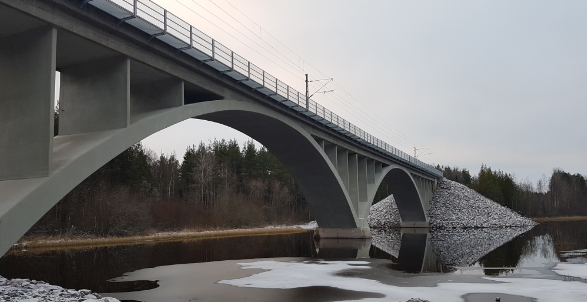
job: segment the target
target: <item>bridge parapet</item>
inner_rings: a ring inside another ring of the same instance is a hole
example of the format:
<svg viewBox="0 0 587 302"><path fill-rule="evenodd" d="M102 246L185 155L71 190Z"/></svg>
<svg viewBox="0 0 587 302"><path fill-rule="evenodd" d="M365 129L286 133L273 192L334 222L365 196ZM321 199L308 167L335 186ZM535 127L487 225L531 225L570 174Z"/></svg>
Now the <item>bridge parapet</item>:
<svg viewBox="0 0 587 302"><path fill-rule="evenodd" d="M443 176L442 172L370 134L314 101L305 98L305 94L299 92L228 48L196 28L150 0L82 0L83 5L89 4L113 16L121 22L125 22L178 50L213 68L235 80L251 88L305 116L354 140L367 147L373 149L409 166L438 178Z"/></svg>

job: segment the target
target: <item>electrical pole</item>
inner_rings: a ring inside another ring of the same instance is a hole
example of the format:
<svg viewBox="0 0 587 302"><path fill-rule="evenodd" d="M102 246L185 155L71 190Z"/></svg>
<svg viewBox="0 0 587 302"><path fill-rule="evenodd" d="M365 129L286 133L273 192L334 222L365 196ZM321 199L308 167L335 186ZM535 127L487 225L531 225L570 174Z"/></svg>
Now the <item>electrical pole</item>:
<svg viewBox="0 0 587 302"><path fill-rule="evenodd" d="M323 94L335 91L335 90L324 91L320 91L330 82L333 81L333 78L324 79L316 80L309 81L308 76L308 74L305 74L306 94L306 110L310 112L310 98L317 93L323 93ZM327 82L315 92L311 95L309 93L309 82L327 81Z"/></svg>
<svg viewBox="0 0 587 302"><path fill-rule="evenodd" d="M309 110L309 85L308 74L305 74L306 91L306 110L310 111Z"/></svg>

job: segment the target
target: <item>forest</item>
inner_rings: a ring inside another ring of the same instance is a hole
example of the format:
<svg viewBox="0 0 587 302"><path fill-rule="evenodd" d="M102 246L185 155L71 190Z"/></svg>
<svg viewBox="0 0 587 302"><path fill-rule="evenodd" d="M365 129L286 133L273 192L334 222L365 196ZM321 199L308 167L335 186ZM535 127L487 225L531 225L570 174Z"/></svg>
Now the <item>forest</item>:
<svg viewBox="0 0 587 302"><path fill-rule="evenodd" d="M201 230L256 227L271 225L306 223L312 219L308 206L294 180L275 157L264 148L259 148L250 140L241 147L235 140L217 140L206 144L202 143L187 149L181 161L174 155L156 154L139 143L126 150L87 178L60 201L29 231L26 235L61 236L128 236L148 233L154 231Z"/></svg>
<svg viewBox="0 0 587 302"><path fill-rule="evenodd" d="M126 150L88 177L61 200L29 230L26 236L128 236L162 231L199 230L260 227L270 225L305 223L312 220L312 215L303 195L292 177L278 160L264 147L259 148L250 140L241 147L236 140L216 140L187 148L181 160L174 154L156 154L139 143ZM468 186L483 195L528 217L543 217L587 215L587 182L585 177L579 174L573 175L555 168L550 178L544 177L535 186L529 181L518 181L510 174L482 165L478 175L471 175L467 169L436 166L444 172L444 177ZM374 203L392 194L383 183L378 189ZM58 110L55 114L55 135L58 130Z"/></svg>
<svg viewBox="0 0 587 302"><path fill-rule="evenodd" d="M481 194L528 217L582 216L587 215L587 181L584 175L578 174L571 174L560 169L554 169L550 177L545 176L538 181L536 185L528 181L516 181L512 175L499 170L494 170L483 164L477 176L471 176L467 169L463 169L437 166L437 168L443 170L445 178L461 183L475 190Z"/></svg>

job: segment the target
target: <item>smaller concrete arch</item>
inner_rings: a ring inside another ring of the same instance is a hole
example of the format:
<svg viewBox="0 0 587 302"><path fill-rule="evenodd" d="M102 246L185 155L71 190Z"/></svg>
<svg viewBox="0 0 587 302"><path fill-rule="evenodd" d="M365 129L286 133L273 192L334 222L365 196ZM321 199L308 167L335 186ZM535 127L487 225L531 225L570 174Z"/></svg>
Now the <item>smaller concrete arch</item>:
<svg viewBox="0 0 587 302"><path fill-rule="evenodd" d="M370 195L371 205L376 191L382 183L386 183L396 202L400 216L402 227L428 227L428 220L426 212L429 200L423 196L430 196L425 190L433 186L427 186L418 185L419 183L405 168L395 165L390 165L383 168L382 172L376 181L375 189ZM420 181L427 184L430 181Z"/></svg>

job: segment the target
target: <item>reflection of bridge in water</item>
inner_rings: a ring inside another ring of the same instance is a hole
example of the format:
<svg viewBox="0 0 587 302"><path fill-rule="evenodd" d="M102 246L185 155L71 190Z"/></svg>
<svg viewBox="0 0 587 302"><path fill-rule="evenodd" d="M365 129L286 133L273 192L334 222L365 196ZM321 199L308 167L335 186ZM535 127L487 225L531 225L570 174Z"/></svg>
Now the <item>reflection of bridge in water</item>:
<svg viewBox="0 0 587 302"><path fill-rule="evenodd" d="M331 258L367 258L375 253L377 258L389 258L392 262L389 268L409 273L444 272L455 271L454 267L465 266L472 264L499 247L531 229L532 227L525 228L507 228L493 229L487 228L434 230L430 232L426 229L418 228L409 228L382 230L378 229L371 230L373 237L367 240L355 239L322 239L316 242L318 257Z"/></svg>

